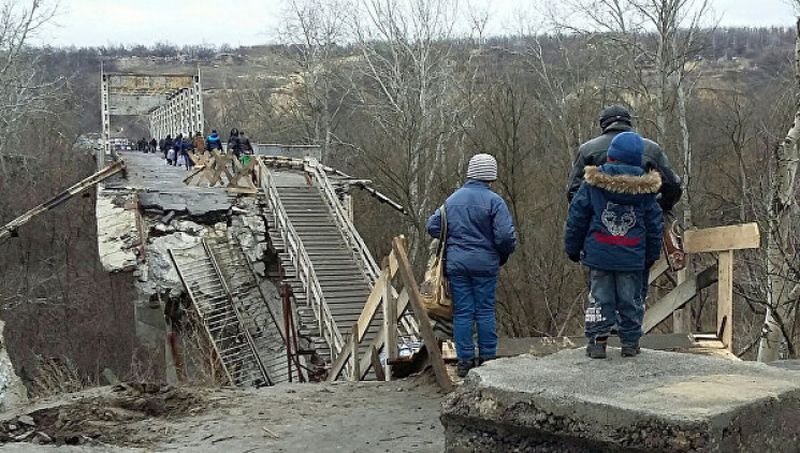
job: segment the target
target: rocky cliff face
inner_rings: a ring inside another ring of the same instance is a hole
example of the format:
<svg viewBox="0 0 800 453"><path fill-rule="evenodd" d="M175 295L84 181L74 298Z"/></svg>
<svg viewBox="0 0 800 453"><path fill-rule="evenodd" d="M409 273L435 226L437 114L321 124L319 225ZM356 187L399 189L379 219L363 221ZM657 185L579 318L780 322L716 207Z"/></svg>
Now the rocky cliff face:
<svg viewBox="0 0 800 453"><path fill-rule="evenodd" d="M27 392L21 380L17 375L6 349L3 333L5 323L0 320L0 412L9 410L28 403Z"/></svg>

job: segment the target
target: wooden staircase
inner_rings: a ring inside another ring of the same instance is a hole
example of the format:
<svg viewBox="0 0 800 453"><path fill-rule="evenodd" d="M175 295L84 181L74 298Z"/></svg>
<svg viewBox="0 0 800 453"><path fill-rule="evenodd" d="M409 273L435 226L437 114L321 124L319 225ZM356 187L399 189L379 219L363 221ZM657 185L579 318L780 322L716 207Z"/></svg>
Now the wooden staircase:
<svg viewBox="0 0 800 453"><path fill-rule="evenodd" d="M277 187L279 196L289 220L297 233L312 264L324 298L339 331L349 331L357 321L372 287L363 266L346 243L343 235L317 187L289 185ZM308 307L305 288L302 280L297 278L297 271L288 254L283 251L280 255L287 280L296 295L299 319L299 335L311 337L317 353L328 361L332 361L336 354L320 334L318 321L312 309ZM383 320L378 316L367 331L367 339L376 335ZM283 246L279 232L270 227L271 240L278 249ZM274 218L268 215L269 225L275 225Z"/></svg>

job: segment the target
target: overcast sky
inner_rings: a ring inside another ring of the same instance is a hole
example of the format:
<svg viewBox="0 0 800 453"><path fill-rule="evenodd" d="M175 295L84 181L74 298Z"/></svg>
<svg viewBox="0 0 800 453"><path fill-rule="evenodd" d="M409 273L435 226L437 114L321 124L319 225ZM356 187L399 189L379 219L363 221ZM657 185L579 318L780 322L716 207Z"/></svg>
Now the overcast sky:
<svg viewBox="0 0 800 453"><path fill-rule="evenodd" d="M61 0L60 13L56 20L57 26L49 28L39 39L43 43L59 46L94 46L99 45L168 42L178 44L213 44L250 45L274 42L284 7L284 0ZM793 12L787 0L710 0L722 26L793 26ZM518 29L521 11L528 11L527 16L535 16L534 0L471 0L472 4L485 4L492 13L489 29L491 34L509 34Z"/></svg>

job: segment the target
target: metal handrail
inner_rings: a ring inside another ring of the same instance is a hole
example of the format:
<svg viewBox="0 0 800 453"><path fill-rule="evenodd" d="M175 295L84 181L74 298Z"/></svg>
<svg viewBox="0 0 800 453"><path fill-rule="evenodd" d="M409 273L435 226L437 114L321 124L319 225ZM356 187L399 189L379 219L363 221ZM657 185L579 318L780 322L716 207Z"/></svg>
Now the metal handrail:
<svg viewBox="0 0 800 453"><path fill-rule="evenodd" d="M245 321L245 317L238 305L240 302L236 296L234 296L222 272L218 262L213 252L204 237L201 241L203 247L229 301L241 331L239 333L243 335L258 367L259 372L265 380L268 385L274 385L258 353L258 349Z"/></svg>
<svg viewBox="0 0 800 453"><path fill-rule="evenodd" d="M326 302L312 263L298 234L291 223L280 198L271 173L260 159L259 164L261 175L261 184L267 198L269 206L278 225L277 229L286 247L286 251L295 267L299 278L306 292L306 305L311 307L318 321L320 333L331 349L331 361L340 353L345 343Z"/></svg>
<svg viewBox="0 0 800 453"><path fill-rule="evenodd" d="M368 278L370 287L374 287L380 275L381 271L368 248L352 222L348 217L337 197L324 166L311 159L307 159L307 166L313 168L313 173L317 180L326 201L332 210L334 219L343 233L355 255L356 259L363 263L364 271ZM399 321L405 335L415 339L419 337L419 327L413 317L405 316Z"/></svg>
<svg viewBox="0 0 800 453"><path fill-rule="evenodd" d="M369 278L371 288L378 279L380 274L380 269L365 243L353 224L348 218L324 169L316 162L310 159L309 167L313 168L314 175L318 181L322 193L326 202L332 208L333 216L349 245L356 255L356 258L363 263L365 272Z"/></svg>

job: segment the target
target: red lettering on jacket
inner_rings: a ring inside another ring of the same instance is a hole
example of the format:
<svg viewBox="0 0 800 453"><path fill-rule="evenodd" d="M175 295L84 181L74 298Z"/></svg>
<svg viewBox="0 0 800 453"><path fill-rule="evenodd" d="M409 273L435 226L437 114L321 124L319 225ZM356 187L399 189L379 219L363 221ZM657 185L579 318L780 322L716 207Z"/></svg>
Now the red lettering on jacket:
<svg viewBox="0 0 800 453"><path fill-rule="evenodd" d="M615 245L627 247L633 247L638 246L641 242L641 237L632 237L630 238L622 236L614 236L598 232L595 232L594 235L597 242L610 245Z"/></svg>

